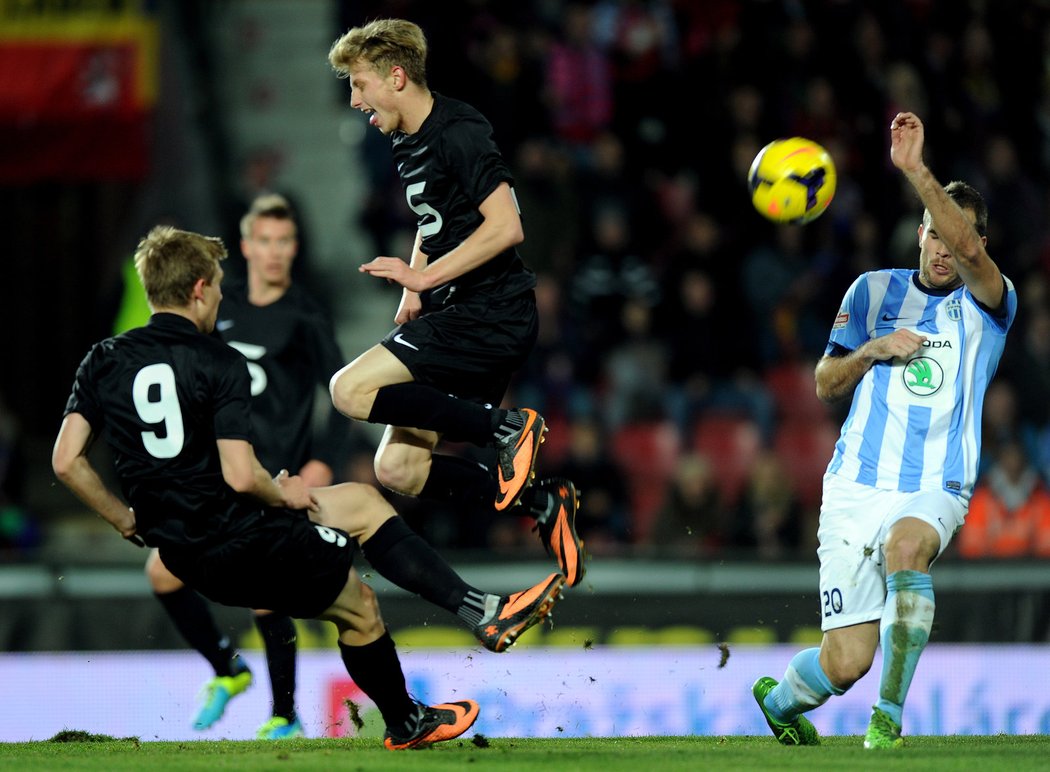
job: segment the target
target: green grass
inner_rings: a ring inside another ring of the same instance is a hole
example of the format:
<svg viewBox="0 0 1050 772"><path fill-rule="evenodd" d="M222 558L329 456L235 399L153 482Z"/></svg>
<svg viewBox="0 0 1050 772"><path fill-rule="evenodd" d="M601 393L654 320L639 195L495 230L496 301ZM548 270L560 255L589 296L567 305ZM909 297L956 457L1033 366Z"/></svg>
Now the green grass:
<svg viewBox="0 0 1050 772"><path fill-rule="evenodd" d="M907 747L896 751L864 751L860 737L829 737L820 747L785 748L769 737L674 737L551 739L475 738L452 741L421 751L389 752L375 739L309 739L275 742L247 741L141 742L134 738L101 740L85 734L76 742L0 743L0 769L26 772L33 770L240 770L255 772L345 771L350 772L401 772L405 770L499 770L503 772L574 772L578 770L665 772L680 770L757 770L786 769L825 770L919 770L926 772L965 770L1021 772L1050 769L1050 736L934 737L906 737Z"/></svg>

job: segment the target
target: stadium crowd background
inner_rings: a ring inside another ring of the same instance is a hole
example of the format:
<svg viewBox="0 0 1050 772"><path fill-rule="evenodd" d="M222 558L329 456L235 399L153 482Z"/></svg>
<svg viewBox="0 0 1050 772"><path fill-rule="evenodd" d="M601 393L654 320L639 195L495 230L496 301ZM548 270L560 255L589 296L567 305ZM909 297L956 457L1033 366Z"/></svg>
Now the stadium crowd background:
<svg viewBox="0 0 1050 772"><path fill-rule="evenodd" d="M1020 311L985 412L983 478L971 519L952 556L1050 556L1050 229L1046 224L1050 206L1050 6L1042 2L783 2L632 0L431 3L395 0L334 3L332 35L375 16L405 16L424 26L431 44L429 79L433 89L476 105L489 119L514 172L526 230L522 254L539 275L542 336L529 365L513 385L512 401L540 409L553 426L541 457L542 472L570 475L584 493L579 528L594 554L812 559L821 476L847 405L824 407L813 397L812 372L845 289L861 270L916 265L920 208L888 161L888 121L901 108L917 112L927 126L927 162L942 181L963 178L982 190L990 207L989 251L1020 291ZM110 300L75 298L92 270L113 274L128 246L114 247L134 186L99 192L63 179L27 190L6 184L2 204L12 218L13 250L37 251L64 216L81 253L35 270L54 287L14 298L3 318L15 347L14 365L1 380L0 467L4 508L0 540L26 557L47 540L50 514L25 507L26 466L41 462L43 442L50 442L76 362L116 313ZM774 226L759 218L748 202L746 172L756 152L773 137L805 135L825 145L837 163L840 190L827 214L806 227ZM369 174L369 193L359 211L348 211L382 254L400 254L412 222L380 135L369 131L358 162ZM441 547L496 550L509 555L536 552L536 541L523 524L467 513L423 513L402 501L413 522ZM346 478L369 478L371 449L365 436L348 430L357 443L347 462ZM183 24L208 24L207 3L190 3ZM55 213L19 222L20 208L44 201ZM67 302L90 315L76 320L63 312ZM1012 513L1005 519L988 516L998 507Z"/></svg>

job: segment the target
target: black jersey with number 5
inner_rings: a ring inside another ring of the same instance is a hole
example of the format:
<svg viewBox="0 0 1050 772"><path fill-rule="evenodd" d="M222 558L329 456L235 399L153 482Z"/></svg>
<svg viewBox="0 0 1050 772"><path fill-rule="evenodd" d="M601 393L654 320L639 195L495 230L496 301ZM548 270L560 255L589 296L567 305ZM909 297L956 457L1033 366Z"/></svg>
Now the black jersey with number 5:
<svg viewBox="0 0 1050 772"><path fill-rule="evenodd" d="M216 338L201 334L190 320L174 314L153 315L147 325L97 343L82 360L64 413L78 412L110 446L125 498L135 512L138 532L149 546L188 545L209 540L247 502L224 482L216 439L252 439L249 375L242 355Z"/></svg>
<svg viewBox="0 0 1050 772"><path fill-rule="evenodd" d="M328 419L323 431L314 434L313 425L316 397L322 386L326 394L331 376L345 364L331 323L320 305L298 285L293 284L278 301L262 306L253 305L248 299L245 286L240 284L225 288L216 325L219 336L248 359L248 371L251 377L253 441L256 454L263 466L273 475L283 468L295 475L309 459L320 459L334 469L338 467L345 442L345 421L325 400Z"/></svg>
<svg viewBox="0 0 1050 772"><path fill-rule="evenodd" d="M439 259L465 241L484 220L478 208L502 181L513 186L513 178L493 139L491 125L476 109L465 103L434 93L433 109L415 134L396 132L392 135L393 158L410 208L417 216L417 228L422 237L421 248L431 262ZM515 296L535 286L535 275L525 265L513 247L449 283L424 294L424 308L452 303L464 296L475 298L481 295L497 299Z"/></svg>

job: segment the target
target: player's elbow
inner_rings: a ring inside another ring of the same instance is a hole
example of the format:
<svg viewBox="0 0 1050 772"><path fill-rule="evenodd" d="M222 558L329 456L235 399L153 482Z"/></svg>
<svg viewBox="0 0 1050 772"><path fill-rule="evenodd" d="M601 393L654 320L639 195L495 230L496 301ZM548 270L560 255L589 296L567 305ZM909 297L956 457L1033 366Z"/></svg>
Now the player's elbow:
<svg viewBox="0 0 1050 772"><path fill-rule="evenodd" d="M253 472L247 469L227 469L223 468L223 477L228 486L236 492L241 494L252 493L256 487L256 478Z"/></svg>
<svg viewBox="0 0 1050 772"><path fill-rule="evenodd" d="M508 247L515 247L521 244L524 240L524 232L521 220L516 218L507 225L506 232L506 236Z"/></svg>
<svg viewBox="0 0 1050 772"><path fill-rule="evenodd" d="M56 446L53 451L51 460L53 472L60 481L68 485L73 476L76 463L78 456L72 455L63 451L62 447Z"/></svg>
<svg viewBox="0 0 1050 772"><path fill-rule="evenodd" d="M838 357L831 357L826 355L818 361L814 373L815 394L820 401L826 404L832 404L844 398L853 388L845 380L845 374L842 369L842 359Z"/></svg>
<svg viewBox="0 0 1050 772"><path fill-rule="evenodd" d="M828 376L825 363L825 359L821 359L818 363L815 369L814 376L815 392L818 399L824 403L829 403L835 401L835 396L832 391L831 386L831 380Z"/></svg>
<svg viewBox="0 0 1050 772"><path fill-rule="evenodd" d="M241 494L254 492L259 483L255 465L246 459L238 457L229 458L220 455L221 470L223 478L227 485L236 492Z"/></svg>
<svg viewBox="0 0 1050 772"><path fill-rule="evenodd" d="M492 232L495 239L498 253L517 246L524 241L524 229L520 218L515 212L513 216L503 213L489 221L495 226Z"/></svg>
<svg viewBox="0 0 1050 772"><path fill-rule="evenodd" d="M818 382L816 385L815 390L817 398L822 402L826 404L830 404L837 401L839 397L838 395L825 385Z"/></svg>
<svg viewBox="0 0 1050 772"><path fill-rule="evenodd" d="M72 477L72 464L67 460L62 458L52 457L52 468L55 475L62 483L67 484Z"/></svg>

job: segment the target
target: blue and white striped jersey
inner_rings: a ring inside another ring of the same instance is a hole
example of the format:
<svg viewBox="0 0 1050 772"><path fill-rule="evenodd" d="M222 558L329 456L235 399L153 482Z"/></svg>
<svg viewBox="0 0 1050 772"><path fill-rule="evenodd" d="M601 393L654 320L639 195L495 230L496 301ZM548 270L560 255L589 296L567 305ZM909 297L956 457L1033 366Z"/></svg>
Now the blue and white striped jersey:
<svg viewBox="0 0 1050 772"><path fill-rule="evenodd" d="M908 358L876 362L856 386L850 411L842 427L828 471L865 485L898 491L947 490L969 500L976 477L980 452L982 411L985 392L1003 352L1006 334L1016 315L1017 301L1013 284L1006 278L1006 299L999 316L982 309L965 286L946 292L923 287L914 269L888 269L862 274L847 291L832 329L827 354L856 349L867 341L906 328L928 338L920 351Z"/></svg>

